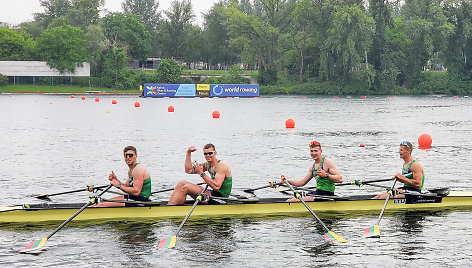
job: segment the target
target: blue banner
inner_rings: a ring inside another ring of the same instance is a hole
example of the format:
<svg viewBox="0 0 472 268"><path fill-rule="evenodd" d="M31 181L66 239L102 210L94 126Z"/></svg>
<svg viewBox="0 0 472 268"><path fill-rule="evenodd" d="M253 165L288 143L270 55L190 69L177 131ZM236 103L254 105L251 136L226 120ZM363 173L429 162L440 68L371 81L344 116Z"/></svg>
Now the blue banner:
<svg viewBox="0 0 472 268"><path fill-rule="evenodd" d="M196 93L196 84L144 84L143 95L145 97L195 97Z"/></svg>
<svg viewBox="0 0 472 268"><path fill-rule="evenodd" d="M259 97L259 85L255 84L210 84L210 96L213 97Z"/></svg>

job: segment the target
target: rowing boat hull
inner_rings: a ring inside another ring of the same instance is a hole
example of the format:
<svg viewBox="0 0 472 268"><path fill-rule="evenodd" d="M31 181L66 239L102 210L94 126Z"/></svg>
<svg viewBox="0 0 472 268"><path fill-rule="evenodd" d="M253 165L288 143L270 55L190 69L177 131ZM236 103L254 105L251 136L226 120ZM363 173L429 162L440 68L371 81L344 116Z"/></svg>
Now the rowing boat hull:
<svg viewBox="0 0 472 268"><path fill-rule="evenodd" d="M159 221L174 218L184 217L189 211L191 205L171 206L163 205L157 206L133 207L89 207L76 217L73 221L119 221L123 220L140 221ZM284 202L285 199L269 199L254 203L235 203L220 205L198 205L192 213L192 218L197 217L248 217L260 215L287 215L308 212L301 202ZM22 206L6 207L0 208L0 223L37 223L53 221L64 221L76 212L83 204L68 204L69 208L57 208L52 204L47 208L35 208L31 204L29 209ZM472 209L472 192L451 191L449 195L441 198L438 202L409 204L403 199L390 199L385 211L420 210L439 210ZM323 213L362 214L370 213L378 214L383 206L385 199L374 200L370 199L351 200L327 200L311 202L306 202L313 211Z"/></svg>

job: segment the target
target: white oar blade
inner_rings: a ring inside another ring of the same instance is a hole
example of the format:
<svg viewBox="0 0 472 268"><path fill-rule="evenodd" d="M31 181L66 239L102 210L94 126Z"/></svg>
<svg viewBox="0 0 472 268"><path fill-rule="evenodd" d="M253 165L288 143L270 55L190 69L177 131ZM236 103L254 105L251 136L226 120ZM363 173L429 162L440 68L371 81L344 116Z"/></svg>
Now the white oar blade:
<svg viewBox="0 0 472 268"><path fill-rule="evenodd" d="M337 241L343 243L349 241L341 237L332 231L330 231L324 235L323 236L326 240L332 242Z"/></svg>
<svg viewBox="0 0 472 268"><path fill-rule="evenodd" d="M174 248L176 244L176 236L172 236L161 240L160 241L157 247L160 248Z"/></svg>
<svg viewBox="0 0 472 268"><path fill-rule="evenodd" d="M379 225L374 225L370 227L364 229L364 237L367 238L376 238L380 237L380 232Z"/></svg>
<svg viewBox="0 0 472 268"><path fill-rule="evenodd" d="M47 238L42 238L42 239L31 242L30 244L20 251L18 252L21 253L31 253L36 252L44 245L47 240Z"/></svg>

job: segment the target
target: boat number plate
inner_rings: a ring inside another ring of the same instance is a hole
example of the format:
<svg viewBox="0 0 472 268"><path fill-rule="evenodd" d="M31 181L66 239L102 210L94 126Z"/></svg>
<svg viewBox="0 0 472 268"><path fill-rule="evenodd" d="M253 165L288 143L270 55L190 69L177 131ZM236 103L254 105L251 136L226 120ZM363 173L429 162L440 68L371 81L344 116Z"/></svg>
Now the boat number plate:
<svg viewBox="0 0 472 268"><path fill-rule="evenodd" d="M393 204L406 204L406 199L393 199Z"/></svg>

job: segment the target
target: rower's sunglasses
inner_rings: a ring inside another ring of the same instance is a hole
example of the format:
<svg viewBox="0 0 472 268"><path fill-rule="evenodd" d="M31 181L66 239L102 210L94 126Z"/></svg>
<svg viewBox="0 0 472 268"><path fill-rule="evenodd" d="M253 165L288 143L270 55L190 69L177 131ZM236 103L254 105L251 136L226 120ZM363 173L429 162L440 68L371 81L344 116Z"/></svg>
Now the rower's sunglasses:
<svg viewBox="0 0 472 268"><path fill-rule="evenodd" d="M211 154L215 153L215 151L211 151L210 152L206 152L202 153L206 156L209 155L213 155Z"/></svg>
<svg viewBox="0 0 472 268"><path fill-rule="evenodd" d="M404 141L400 144L403 145L410 149L411 150L412 149L409 144L405 141Z"/></svg>
<svg viewBox="0 0 472 268"><path fill-rule="evenodd" d="M123 156L125 156L125 158L131 158L135 156L136 155L131 153L127 153Z"/></svg>
<svg viewBox="0 0 472 268"><path fill-rule="evenodd" d="M314 141L310 142L309 146L311 147L314 146L321 146L319 142L317 141Z"/></svg>

